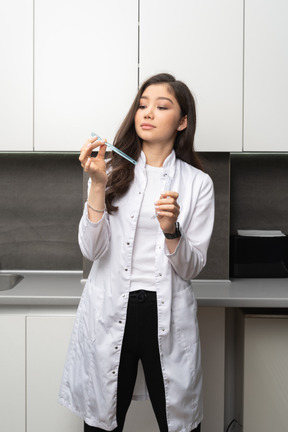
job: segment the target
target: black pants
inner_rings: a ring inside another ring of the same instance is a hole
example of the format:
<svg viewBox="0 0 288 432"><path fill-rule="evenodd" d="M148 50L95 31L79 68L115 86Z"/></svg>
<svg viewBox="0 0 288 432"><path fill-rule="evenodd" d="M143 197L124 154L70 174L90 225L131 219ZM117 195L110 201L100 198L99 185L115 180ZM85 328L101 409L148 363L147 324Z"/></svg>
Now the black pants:
<svg viewBox="0 0 288 432"><path fill-rule="evenodd" d="M136 379L139 359L142 363L147 387L154 412L159 426L160 432L168 432L166 412L165 392L160 360L158 341L158 324L157 309L156 292L152 292L142 290L131 292L129 298L125 330L121 352L120 362L118 376L117 399L117 421L118 427L112 432L122 432L124 425L125 419L132 397ZM102 432L104 430L84 424L84 432ZM200 425L192 431L200 432Z"/></svg>

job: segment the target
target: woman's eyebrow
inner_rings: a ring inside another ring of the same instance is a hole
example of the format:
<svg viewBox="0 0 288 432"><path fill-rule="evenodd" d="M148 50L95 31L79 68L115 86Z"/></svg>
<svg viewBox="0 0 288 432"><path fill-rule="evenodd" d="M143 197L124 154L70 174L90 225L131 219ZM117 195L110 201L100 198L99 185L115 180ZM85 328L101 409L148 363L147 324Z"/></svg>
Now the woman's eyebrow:
<svg viewBox="0 0 288 432"><path fill-rule="evenodd" d="M173 105L173 101L169 98L167 97L163 97L159 96L161 97L156 98L156 100L166 100L172 103ZM149 99L148 96L141 96L140 100L141 99L147 99L145 100Z"/></svg>

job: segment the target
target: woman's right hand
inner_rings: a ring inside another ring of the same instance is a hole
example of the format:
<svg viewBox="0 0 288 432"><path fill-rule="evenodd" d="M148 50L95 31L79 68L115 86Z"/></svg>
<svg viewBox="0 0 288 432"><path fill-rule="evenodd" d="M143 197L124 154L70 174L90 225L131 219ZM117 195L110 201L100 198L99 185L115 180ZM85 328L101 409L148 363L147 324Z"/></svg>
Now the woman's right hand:
<svg viewBox="0 0 288 432"><path fill-rule="evenodd" d="M106 186L107 181L106 166L105 158L106 146L105 144L106 140L97 141L97 136L89 138L82 147L79 158L82 167L84 171L88 173L91 179L92 183L99 185ZM91 157L91 154L95 148L99 147L99 149L97 157Z"/></svg>

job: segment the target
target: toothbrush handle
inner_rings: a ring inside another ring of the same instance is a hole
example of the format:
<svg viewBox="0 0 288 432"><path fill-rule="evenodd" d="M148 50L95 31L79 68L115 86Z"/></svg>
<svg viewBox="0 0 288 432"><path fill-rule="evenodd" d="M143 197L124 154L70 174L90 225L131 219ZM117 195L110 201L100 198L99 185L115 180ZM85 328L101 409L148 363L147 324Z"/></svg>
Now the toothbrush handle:
<svg viewBox="0 0 288 432"><path fill-rule="evenodd" d="M113 145L107 142L104 144L113 151L120 155L121 156L135 165L136 165L137 162L125 153L123 152L119 149ZM98 136L97 141L102 140L96 133L92 132L91 135L93 137Z"/></svg>

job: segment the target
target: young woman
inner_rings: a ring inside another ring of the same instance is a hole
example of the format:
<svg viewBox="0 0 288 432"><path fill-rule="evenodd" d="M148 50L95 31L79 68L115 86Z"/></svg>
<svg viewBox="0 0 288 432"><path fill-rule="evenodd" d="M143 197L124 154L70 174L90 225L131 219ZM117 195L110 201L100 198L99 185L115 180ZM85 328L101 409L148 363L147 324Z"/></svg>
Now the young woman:
<svg viewBox="0 0 288 432"><path fill-rule="evenodd" d="M190 280L196 277L205 265L214 219L214 204L213 185L210 177L201 170L200 162L193 148L196 120L194 100L188 87L168 74L159 74L148 79L141 87L129 112L114 140L114 145L137 161L136 166L112 151L111 160L105 161L106 142L91 138L82 147L79 159L83 168L90 175L88 197L79 228L79 242L82 253L93 263L79 306L63 378L59 401L86 421L84 431L122 431L126 414L133 395L139 399L150 397L160 431L179 432L199 431L202 418L202 384L200 347L197 318L197 306ZM91 152L100 145L97 158L91 158Z"/></svg>

